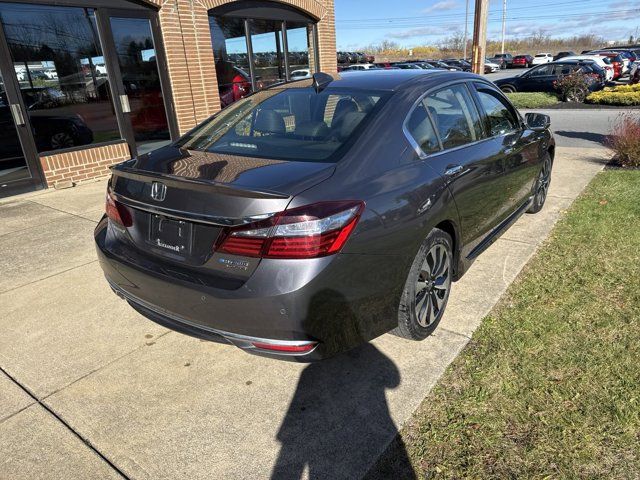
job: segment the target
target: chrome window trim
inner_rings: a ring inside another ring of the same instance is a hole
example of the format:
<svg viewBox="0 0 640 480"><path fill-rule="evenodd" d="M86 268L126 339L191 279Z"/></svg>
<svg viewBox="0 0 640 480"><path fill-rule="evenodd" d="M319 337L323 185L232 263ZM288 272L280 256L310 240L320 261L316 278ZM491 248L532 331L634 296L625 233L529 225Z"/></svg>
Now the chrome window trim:
<svg viewBox="0 0 640 480"><path fill-rule="evenodd" d="M405 137L421 160L425 160L429 158L436 157L446 153L454 152L483 143L487 141L492 140L497 137L489 137L480 139L470 143L447 149L443 148L439 133L435 127L429 111L427 110L428 115L440 146L440 151L431 153L424 152L410 132L407 125L410 117L419 104L428 96L433 93L448 87L460 84L464 85L470 96L477 114L482 118L482 112L478 111L478 108L473 101L473 97L472 93L469 89L468 83L471 81L477 81L478 79L462 79L448 82L431 88L421 95L413 104L405 118L402 127Z"/></svg>

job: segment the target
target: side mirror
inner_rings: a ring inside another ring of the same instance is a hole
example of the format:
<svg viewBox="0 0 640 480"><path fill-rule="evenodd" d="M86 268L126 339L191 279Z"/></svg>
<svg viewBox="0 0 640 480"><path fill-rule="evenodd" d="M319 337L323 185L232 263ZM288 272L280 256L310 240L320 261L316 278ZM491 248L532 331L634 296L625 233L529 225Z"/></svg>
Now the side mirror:
<svg viewBox="0 0 640 480"><path fill-rule="evenodd" d="M528 127L532 130L538 132L542 132L549 129L551 124L551 120L549 116L544 114L532 113L528 113L524 116Z"/></svg>

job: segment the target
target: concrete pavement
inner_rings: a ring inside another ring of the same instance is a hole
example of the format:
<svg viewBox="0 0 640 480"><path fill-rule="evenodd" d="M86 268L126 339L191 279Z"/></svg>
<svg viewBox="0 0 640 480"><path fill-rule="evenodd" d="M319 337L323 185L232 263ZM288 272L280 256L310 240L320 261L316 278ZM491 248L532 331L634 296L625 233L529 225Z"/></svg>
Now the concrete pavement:
<svg viewBox="0 0 640 480"><path fill-rule="evenodd" d="M524 217L480 258L464 279L454 285L447 312L437 332L423 342L410 342L387 334L359 349L325 362L309 365L286 363L248 355L232 347L206 342L171 332L141 317L110 292L96 262L91 232L103 208L105 181L61 191L49 191L0 201L0 394L0 478L208 478L358 478L368 470L466 343L475 329L536 250L560 216L603 165L607 151L563 148L558 151L548 203L539 215Z"/></svg>

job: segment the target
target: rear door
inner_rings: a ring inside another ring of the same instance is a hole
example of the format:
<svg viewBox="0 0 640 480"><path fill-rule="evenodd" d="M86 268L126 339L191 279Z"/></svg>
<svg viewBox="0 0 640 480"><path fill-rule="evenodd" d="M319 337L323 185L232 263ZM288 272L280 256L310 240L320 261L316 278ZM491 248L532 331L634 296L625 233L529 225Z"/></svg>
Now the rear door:
<svg viewBox="0 0 640 480"><path fill-rule="evenodd" d="M483 123L468 86L464 83L455 83L428 94L415 107L406 126L409 134L415 141L415 146L427 164L444 177L458 207L462 233L462 242L468 249L465 254L476 245L497 225L506 194L498 185L504 170L500 149L496 142L486 139ZM428 116L428 124L433 125L438 138L430 140L423 122L416 115Z"/></svg>
<svg viewBox="0 0 640 480"><path fill-rule="evenodd" d="M524 74L520 79L518 90L524 92L531 92L548 91L548 85L552 84L553 78L553 65L546 64L535 68Z"/></svg>

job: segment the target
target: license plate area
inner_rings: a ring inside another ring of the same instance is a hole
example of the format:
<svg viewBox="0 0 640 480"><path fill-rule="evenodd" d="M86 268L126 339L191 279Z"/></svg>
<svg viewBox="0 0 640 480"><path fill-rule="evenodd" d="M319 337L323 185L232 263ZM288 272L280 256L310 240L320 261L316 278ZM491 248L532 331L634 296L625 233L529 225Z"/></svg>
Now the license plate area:
<svg viewBox="0 0 640 480"><path fill-rule="evenodd" d="M182 256L190 256L192 252L193 238L193 223L169 218L161 215L152 214L151 219L149 237L149 243L161 250L170 253Z"/></svg>

